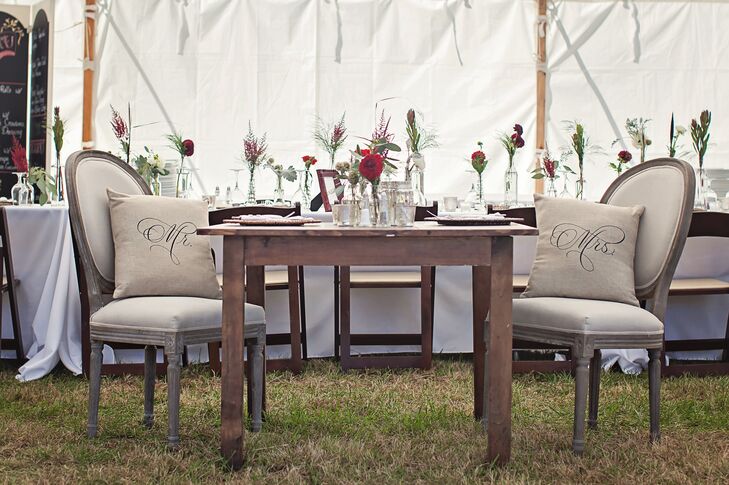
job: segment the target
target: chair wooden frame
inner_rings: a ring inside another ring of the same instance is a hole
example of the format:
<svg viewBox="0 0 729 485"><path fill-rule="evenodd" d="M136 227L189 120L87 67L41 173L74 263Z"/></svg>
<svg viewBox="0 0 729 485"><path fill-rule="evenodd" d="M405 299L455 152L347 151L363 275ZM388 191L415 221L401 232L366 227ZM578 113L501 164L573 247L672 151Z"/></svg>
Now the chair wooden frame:
<svg viewBox="0 0 729 485"><path fill-rule="evenodd" d="M26 360L25 348L23 344L21 323L19 315L15 289L19 282L15 277L12 258L12 251L10 242L6 212L6 207L0 208L0 241L2 241L2 247L0 247L0 282L2 282L2 286L0 290L0 325L2 321L2 293L7 293L10 307L11 325L13 336L11 339L0 339L0 349L5 350L14 350L16 355L16 360L19 364Z"/></svg>
<svg viewBox="0 0 729 485"><path fill-rule="evenodd" d="M334 343L335 358L340 358L342 369L363 368L415 368L430 369L432 365L432 347L433 335L436 267L424 266L421 270L420 282L398 282L380 281L352 282L350 267L334 267L334 298L335 302ZM421 295L421 333L414 334L351 333L351 288L379 288L392 289L419 288ZM351 356L351 345L386 346L421 345L420 355ZM416 207L416 221L421 221L438 213L438 204L435 200L432 206ZM349 336L347 345L342 344L342 333Z"/></svg>
<svg viewBox="0 0 729 485"><path fill-rule="evenodd" d="M290 328L288 333L266 334L266 346L281 345L289 345L291 349L291 359L267 359L266 370L289 370L298 374L303 370L303 360L308 360L306 325L304 267L287 267L288 275L288 282L284 283L266 284L266 290L288 290ZM259 206L242 206L215 210L209 212L209 221L210 225L222 224L224 220L240 215L260 215L301 216L301 205L297 202L293 207ZM220 342L208 344L208 350L211 368L220 373L220 360L213 357L220 354Z"/></svg>
<svg viewBox="0 0 729 485"><path fill-rule="evenodd" d="M650 442L660 440L659 410L660 398L661 355L663 348L663 335L649 335L624 333L620 334L579 333L523 327L515 320L512 328L514 338L545 343L561 347L569 347L576 362L575 371L575 392L574 425L572 447L574 454L581 454L584 449L585 414L589 391L589 405L588 426L596 429L597 423L601 361L601 348L647 348L649 355ZM664 158L646 162L632 168L621 175L608 187L600 202L608 204L621 186L643 171L663 167L672 167L680 172L684 180L684 191L682 203L667 257L654 280L642 287L635 287L637 299L646 301L645 308L663 322L667 305L669 287L684 246L691 222L695 189L695 178L693 168L686 162L669 158ZM485 398L483 416L488 417ZM484 373L484 380L488 383L488 368Z"/></svg>
<svg viewBox="0 0 729 485"><path fill-rule="evenodd" d="M90 316L112 301L115 282L103 277L93 257L79 200L79 189L76 176L79 165L88 159L102 160L118 168L135 183L141 194L152 195L146 183L130 166L109 153L95 150L77 151L69 157L66 166L67 192L72 231L77 257L81 298L85 313L84 320L90 347L89 372L89 398L87 436L94 437L97 433L102 364L102 348L104 342L130 343L145 346L144 375L144 426L152 427L153 418L157 347L163 347L167 362L168 408L168 448L178 448L179 441L180 370L185 346L219 340L222 335L222 327L191 330L144 329L90 323ZM252 323L247 325L245 331L249 335L248 348L252 363L248 368L253 379L249 379L249 410L254 431L260 430L262 423L262 413L265 373L263 357L265 342L265 323Z"/></svg>

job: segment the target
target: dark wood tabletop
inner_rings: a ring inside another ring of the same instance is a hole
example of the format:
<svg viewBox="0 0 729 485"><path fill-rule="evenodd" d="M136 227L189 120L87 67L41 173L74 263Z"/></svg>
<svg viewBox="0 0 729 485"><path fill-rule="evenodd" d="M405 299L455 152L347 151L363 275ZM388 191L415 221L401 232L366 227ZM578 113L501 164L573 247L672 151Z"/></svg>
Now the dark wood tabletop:
<svg viewBox="0 0 729 485"><path fill-rule="evenodd" d="M528 235L538 235L536 228L514 223L501 226L442 226L438 222L417 222L411 227L340 227L330 223L307 224L302 226L242 226L234 224L222 224L199 228L197 233L203 235L261 237L274 236L286 237L307 236L320 237L324 236L359 237L401 237L414 236L421 237L425 236L446 237L490 237Z"/></svg>

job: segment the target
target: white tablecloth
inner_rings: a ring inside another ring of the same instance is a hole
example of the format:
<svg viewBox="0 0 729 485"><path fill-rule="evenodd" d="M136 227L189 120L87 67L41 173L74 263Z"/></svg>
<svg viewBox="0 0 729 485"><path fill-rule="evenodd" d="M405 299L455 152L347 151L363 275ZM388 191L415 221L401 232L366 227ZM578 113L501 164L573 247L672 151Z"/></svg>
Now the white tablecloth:
<svg viewBox="0 0 729 485"><path fill-rule="evenodd" d="M80 308L67 212L66 208L8 208L8 219L16 276L21 282L17 293L24 340L30 361L21 368L18 378L24 380L39 378L46 374L60 361L75 374L81 371ZM471 272L467 267L438 267L436 276L434 353L472 352ZM419 290L411 289L395 290L355 289L352 300L352 327L354 332L419 332ZM667 338L723 338L729 306L729 295L696 297L671 297L666 320ZM306 267L305 272L308 348L310 357L333 356L333 270L328 267ZM677 269L677 276L729 278L729 244L716 238L690 238ZM287 291L268 291L266 308L269 333L279 333L288 330ZM640 372L647 362L646 351L621 351L604 352L604 366L618 364L626 372ZM536 237L516 237L514 252L514 270L516 274L528 274L534 256ZM139 351L110 351L105 349L104 362L142 360ZM211 243L218 256L218 271L222 270L222 238L214 238ZM207 359L205 346L190 349L190 360ZM354 352L418 349L404 347L382 348L353 347ZM8 306L4 304L3 335L10 335ZM270 347L268 351L274 357L288 354L284 347ZM317 213L308 215L330 220L330 214Z"/></svg>
<svg viewBox="0 0 729 485"><path fill-rule="evenodd" d="M67 209L63 207L6 207L9 242L11 246L15 276L21 283L15 288L25 350L30 360L19 369L18 380L30 380L39 378L50 372L60 360L74 374L81 373L81 343L79 294L74 261L70 226ZM11 334L9 302L5 293L3 304L2 333L7 337Z"/></svg>

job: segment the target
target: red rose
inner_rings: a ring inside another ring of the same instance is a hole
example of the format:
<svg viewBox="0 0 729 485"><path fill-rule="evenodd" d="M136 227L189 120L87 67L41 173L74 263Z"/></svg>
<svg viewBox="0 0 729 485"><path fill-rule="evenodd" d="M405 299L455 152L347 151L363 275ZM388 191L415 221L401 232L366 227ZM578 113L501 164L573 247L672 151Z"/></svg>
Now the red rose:
<svg viewBox="0 0 729 485"><path fill-rule="evenodd" d="M194 153L194 144L192 140L188 139L187 139L182 142L182 146L184 150L184 156L189 157L193 155Z"/></svg>
<svg viewBox="0 0 729 485"><path fill-rule="evenodd" d="M359 171L361 175L373 183L379 179L384 167L384 161L382 156L378 154L370 154L368 153L361 161L359 165Z"/></svg>
<svg viewBox="0 0 729 485"><path fill-rule="evenodd" d="M632 159L632 155L629 151L625 150L623 150L618 153L618 160L623 163L627 163L631 161Z"/></svg>
<svg viewBox="0 0 729 485"><path fill-rule="evenodd" d="M523 129L521 125L519 124L515 124L513 128L517 135L521 136L523 133Z"/></svg>

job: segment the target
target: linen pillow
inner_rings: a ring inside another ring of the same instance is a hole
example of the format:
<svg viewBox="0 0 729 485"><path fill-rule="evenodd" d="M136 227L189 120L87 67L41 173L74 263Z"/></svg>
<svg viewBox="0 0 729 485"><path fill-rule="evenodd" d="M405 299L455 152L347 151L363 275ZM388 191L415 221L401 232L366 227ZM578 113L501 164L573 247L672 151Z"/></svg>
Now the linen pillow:
<svg viewBox="0 0 729 485"><path fill-rule="evenodd" d="M115 250L115 285L114 298L123 298L137 296L185 296L221 299L222 293L217 280L208 237L195 234L198 227L208 225L207 203L200 201L142 195L126 195L107 189L113 238Z"/></svg>
<svg viewBox="0 0 729 485"><path fill-rule="evenodd" d="M634 265L635 250L640 218L644 210L643 206L621 207L576 200L550 198L535 193L536 220L539 231L536 254L527 285L522 297L564 297L614 301L637 306L639 304L635 294Z"/></svg>

